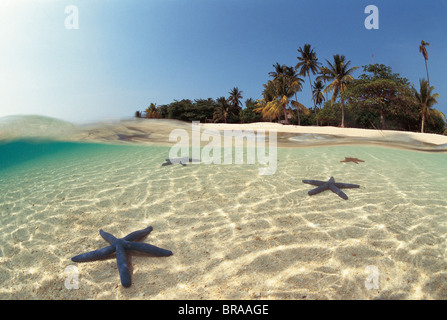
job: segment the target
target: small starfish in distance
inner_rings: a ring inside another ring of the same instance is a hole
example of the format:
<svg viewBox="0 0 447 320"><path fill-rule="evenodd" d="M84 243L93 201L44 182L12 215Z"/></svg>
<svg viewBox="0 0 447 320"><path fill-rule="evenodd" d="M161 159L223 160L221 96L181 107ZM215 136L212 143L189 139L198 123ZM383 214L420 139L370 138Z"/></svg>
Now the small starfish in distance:
<svg viewBox="0 0 447 320"><path fill-rule="evenodd" d="M173 254L171 251L164 249L145 243L137 242L132 242L146 236L154 229L150 226L144 229L136 231L129 234L123 238L118 239L111 234L100 230L100 234L110 245L101 249L81 254L71 258L72 262L84 262L97 260L105 258L116 252L117 265L122 285L128 288L131 284L131 278L129 268L127 262L126 250L132 250L150 254L150 255L160 257L165 256L169 256Z"/></svg>
<svg viewBox="0 0 447 320"><path fill-rule="evenodd" d="M318 186L317 188L313 189L308 192L309 195L314 195L321 192L329 189L338 195L342 198L346 200L348 199L348 197L344 192L339 189L342 188L359 188L360 186L355 184L337 183L336 183L334 178L332 176L328 181L310 180L302 180L303 183L305 183L313 185Z"/></svg>
<svg viewBox="0 0 447 320"><path fill-rule="evenodd" d="M366 162L363 160L361 160L357 158L347 157L345 157L345 160L339 162L353 162L357 164L360 162Z"/></svg>
<svg viewBox="0 0 447 320"><path fill-rule="evenodd" d="M181 164L182 166L186 166L186 163L197 163L201 161L199 160L186 157L182 157L184 158L171 158L165 159L166 162L161 165L164 166L175 164Z"/></svg>

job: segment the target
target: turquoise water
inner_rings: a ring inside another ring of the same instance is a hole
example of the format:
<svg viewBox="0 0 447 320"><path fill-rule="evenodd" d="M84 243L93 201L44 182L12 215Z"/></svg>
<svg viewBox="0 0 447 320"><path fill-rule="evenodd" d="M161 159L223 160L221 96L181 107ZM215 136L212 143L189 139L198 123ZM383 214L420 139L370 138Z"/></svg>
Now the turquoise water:
<svg viewBox="0 0 447 320"><path fill-rule="evenodd" d="M270 176L259 175L260 164L161 166L169 154L169 147L30 140L15 140L0 145L0 298L71 298L75 299L158 298L298 299L302 298L329 299L447 299L447 279L445 275L447 264L447 154L423 152L363 145L298 148L278 148L277 172ZM120 236L148 225L155 226L147 241L173 251L175 255L166 259L134 257L133 286L125 291L118 289L119 280L114 259L97 263L77 265L81 274L79 290L67 290L64 286L64 269L71 264L70 256L105 245L97 233L101 228ZM327 180L332 176L339 182L360 184L361 188L345 190L350 200L343 200L329 191L311 197L306 194L312 187L302 183L303 179ZM364 286L368 266L378 267L380 277L379 288L371 291ZM346 157L355 157L366 161L360 164L339 162Z"/></svg>
<svg viewBox="0 0 447 320"><path fill-rule="evenodd" d="M98 147L98 145L67 142L47 141L19 140L15 141L5 142L0 144L0 170L5 170L12 166L16 166L25 162L35 160L41 157L45 157L57 154L58 153L70 152L75 151L73 152L83 153Z"/></svg>
<svg viewBox="0 0 447 320"><path fill-rule="evenodd" d="M48 160L52 157L62 160L66 160L71 157L83 157L87 158L92 155L104 152L112 152L115 150L126 150L133 147L129 146L121 146L110 144L87 143L75 142L69 142L45 140L36 140L29 139L25 140L17 140L0 143L0 170L4 170L10 167L20 165L27 162L33 163L40 160L40 158Z"/></svg>

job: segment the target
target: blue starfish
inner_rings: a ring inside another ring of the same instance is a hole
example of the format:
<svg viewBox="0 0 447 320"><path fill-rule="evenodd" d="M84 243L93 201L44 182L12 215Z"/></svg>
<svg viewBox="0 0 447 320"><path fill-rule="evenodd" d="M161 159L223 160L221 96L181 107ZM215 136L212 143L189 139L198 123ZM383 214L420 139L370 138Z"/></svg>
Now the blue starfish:
<svg viewBox="0 0 447 320"><path fill-rule="evenodd" d="M342 188L358 188L361 186L354 184L339 183L335 183L335 181L333 177L332 176L328 181L308 180L302 180L303 183L305 183L318 186L317 188L313 189L308 192L309 195L314 195L321 192L326 190L329 189L338 195L342 198L346 200L348 199L348 197L344 192L339 189Z"/></svg>
<svg viewBox="0 0 447 320"><path fill-rule="evenodd" d="M146 243L136 242L131 242L140 239L148 235L153 229L151 226L144 229L136 231L129 234L123 238L118 239L111 234L100 230L100 234L110 245L101 249L85 253L72 257L72 262L84 262L98 260L107 257L116 252L117 265L122 285L128 288L131 284L131 278L129 268L127 262L126 250L132 250L147 253L153 256L169 256L173 254L171 251L154 246Z"/></svg>
<svg viewBox="0 0 447 320"><path fill-rule="evenodd" d="M181 158L171 158L165 159L166 162L161 165L164 166L175 164L181 164L182 166L186 166L186 163L200 162L201 161L196 159L185 157Z"/></svg>

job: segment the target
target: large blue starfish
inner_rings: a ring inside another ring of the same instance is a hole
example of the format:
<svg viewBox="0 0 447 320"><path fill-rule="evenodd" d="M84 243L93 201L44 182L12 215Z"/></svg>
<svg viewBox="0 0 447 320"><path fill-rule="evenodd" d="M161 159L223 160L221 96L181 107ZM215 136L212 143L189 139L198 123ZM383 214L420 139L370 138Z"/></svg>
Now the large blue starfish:
<svg viewBox="0 0 447 320"><path fill-rule="evenodd" d="M126 250L132 250L147 253L153 256L169 256L173 254L171 251L164 249L145 243L137 242L132 242L146 236L154 229L150 226L144 229L136 231L129 234L123 238L118 239L111 234L100 230L100 234L110 245L104 248L85 253L72 257L72 262L84 262L98 260L107 257L116 252L117 265L122 285L128 288L131 284L131 277L127 262Z"/></svg>
<svg viewBox="0 0 447 320"><path fill-rule="evenodd" d="M314 195L321 192L326 190L329 189L338 195L342 198L346 200L348 199L348 197L344 192L339 189L342 188L359 188L360 186L356 184L336 183L333 177L331 177L328 181L308 180L302 180L303 183L305 183L318 186L317 188L313 189L308 192L309 195Z"/></svg>

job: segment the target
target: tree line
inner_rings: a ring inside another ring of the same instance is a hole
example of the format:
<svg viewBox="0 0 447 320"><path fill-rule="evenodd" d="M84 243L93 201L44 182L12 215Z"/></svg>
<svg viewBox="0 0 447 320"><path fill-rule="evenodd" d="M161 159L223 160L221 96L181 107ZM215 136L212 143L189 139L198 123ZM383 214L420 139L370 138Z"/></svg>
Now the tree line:
<svg viewBox="0 0 447 320"><path fill-rule="evenodd" d="M259 122L264 121L260 113L254 111L257 107L257 102L252 98L245 100L245 106L243 107L241 102L242 98L242 92L235 86L229 93L229 97L220 97L216 99L211 98L203 99L196 99L193 101L189 99L175 100L169 104L157 106L155 103L151 103L144 111L136 111L135 116L138 118L156 118L173 119L191 122L192 121L219 123L242 123Z"/></svg>
<svg viewBox="0 0 447 320"><path fill-rule="evenodd" d="M422 41L419 50L424 57L427 75L427 80L421 78L417 88L407 79L392 71L392 67L381 64L371 64L362 66L363 72L357 79L352 76L359 67L351 65L344 55L336 54L323 65L318 59L315 51L309 43L298 49L297 63L294 67L277 63L273 65L274 70L268 73L270 78L263 86L262 98L257 100L250 98L245 100L244 107L241 102L243 92L236 87L229 91L227 97L190 100L186 99L159 106L152 102L144 111L136 111L135 116L141 118L159 118L218 123L245 123L265 121L299 125L326 125L347 127L403 130L447 134L445 114L433 108L440 96L429 83L427 59L428 55L426 48L430 43ZM310 85L310 92L301 94L311 94L312 105L306 107L299 100L303 85L307 80Z"/></svg>

